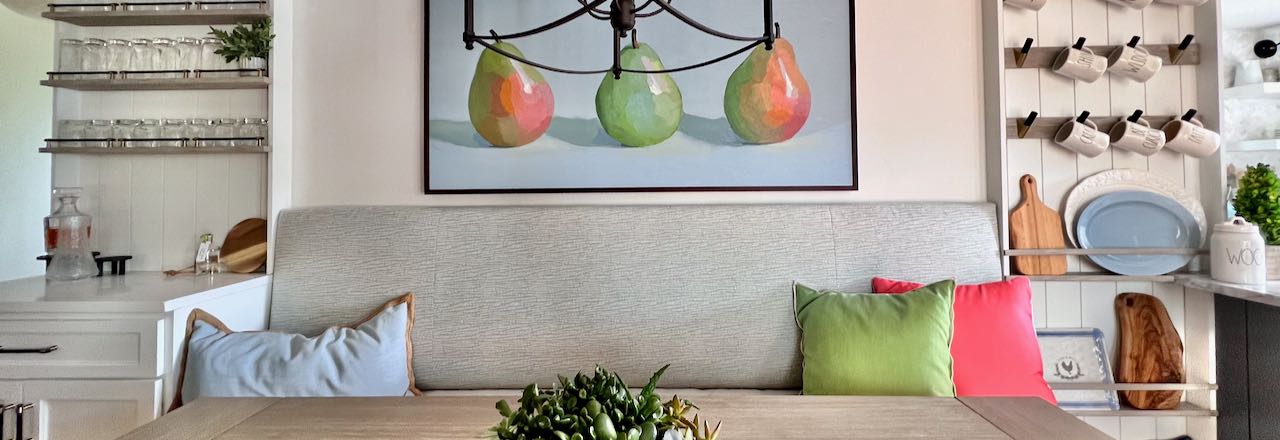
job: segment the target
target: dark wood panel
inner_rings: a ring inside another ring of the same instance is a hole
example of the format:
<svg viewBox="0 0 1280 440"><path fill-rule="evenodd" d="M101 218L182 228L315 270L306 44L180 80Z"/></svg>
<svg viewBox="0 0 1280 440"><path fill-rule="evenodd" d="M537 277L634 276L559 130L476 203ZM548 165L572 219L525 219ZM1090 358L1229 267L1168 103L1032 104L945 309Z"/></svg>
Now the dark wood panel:
<svg viewBox="0 0 1280 440"><path fill-rule="evenodd" d="M1280 400L1275 397L1280 394L1280 308L1249 302L1246 321L1248 329L1248 392L1250 427L1250 438L1259 439L1280 439Z"/></svg>
<svg viewBox="0 0 1280 440"><path fill-rule="evenodd" d="M1249 302L1243 300L1217 295L1215 299L1215 326L1216 364L1218 388L1217 394L1219 415L1217 421L1218 439L1249 439L1249 421L1248 346L1247 310Z"/></svg>

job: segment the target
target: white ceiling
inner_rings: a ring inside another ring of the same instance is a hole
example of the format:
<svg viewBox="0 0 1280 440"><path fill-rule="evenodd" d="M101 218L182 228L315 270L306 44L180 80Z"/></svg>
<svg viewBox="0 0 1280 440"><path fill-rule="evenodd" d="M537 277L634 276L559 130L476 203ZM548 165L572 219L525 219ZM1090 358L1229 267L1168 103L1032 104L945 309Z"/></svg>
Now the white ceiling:
<svg viewBox="0 0 1280 440"><path fill-rule="evenodd" d="M1223 26L1229 29L1258 28L1280 25L1280 0L1221 0L1223 15Z"/></svg>
<svg viewBox="0 0 1280 440"><path fill-rule="evenodd" d="M39 17L39 13L48 9L46 5L53 1L37 0L0 0L0 7L7 7L21 14L35 17Z"/></svg>

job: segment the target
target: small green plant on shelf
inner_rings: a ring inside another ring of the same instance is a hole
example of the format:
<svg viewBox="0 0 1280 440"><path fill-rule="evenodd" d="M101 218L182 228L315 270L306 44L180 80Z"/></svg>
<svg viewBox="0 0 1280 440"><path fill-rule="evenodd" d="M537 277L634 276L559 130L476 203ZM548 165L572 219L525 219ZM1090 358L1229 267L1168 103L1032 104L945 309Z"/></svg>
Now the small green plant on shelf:
<svg viewBox="0 0 1280 440"><path fill-rule="evenodd" d="M1280 245L1280 180L1270 166L1265 164L1259 164L1255 166L1249 166L1246 172L1240 180L1236 196L1232 203L1239 216L1258 226L1266 242L1270 246Z"/></svg>
<svg viewBox="0 0 1280 440"><path fill-rule="evenodd" d="M269 18L247 26L243 24L236 25L230 32L212 27L210 34L219 40L224 47L217 50L217 54L223 56L228 64L240 60L250 60L255 58L266 59L270 54L275 36L272 32L272 24Z"/></svg>
<svg viewBox="0 0 1280 440"><path fill-rule="evenodd" d="M552 389L541 389L534 383L525 388L518 407L514 409L504 400L497 402L496 407L503 419L490 430L498 440L538 439L561 440L656 440L670 438L686 440L718 440L720 424L712 426L695 415L689 420L690 412L699 408L693 403L675 396L665 403L656 392L657 383L669 365L657 371L639 394L633 395L621 378L598 366L591 377L580 373L572 378L560 376L559 381Z"/></svg>

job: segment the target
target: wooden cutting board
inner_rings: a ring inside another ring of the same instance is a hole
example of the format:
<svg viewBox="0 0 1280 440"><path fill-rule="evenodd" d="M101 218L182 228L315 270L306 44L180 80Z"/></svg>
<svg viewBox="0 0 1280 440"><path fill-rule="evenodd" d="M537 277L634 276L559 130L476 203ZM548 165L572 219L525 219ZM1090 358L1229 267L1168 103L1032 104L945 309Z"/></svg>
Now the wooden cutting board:
<svg viewBox="0 0 1280 440"><path fill-rule="evenodd" d="M1153 296L1139 293L1125 293L1117 296L1115 303L1119 330L1118 360L1116 379L1117 383L1185 383L1185 374L1183 364L1183 345L1167 311L1159 299ZM1148 410L1165 410L1177 408L1184 391L1121 391L1120 396L1134 408Z"/></svg>
<svg viewBox="0 0 1280 440"><path fill-rule="evenodd" d="M1022 201L1010 214L1010 237L1012 249L1061 249L1066 248L1062 218L1057 212L1045 205L1040 199L1036 177L1024 174L1020 181ZM1014 267L1022 275L1064 275L1067 271L1067 261L1065 256L1018 256L1012 258Z"/></svg>

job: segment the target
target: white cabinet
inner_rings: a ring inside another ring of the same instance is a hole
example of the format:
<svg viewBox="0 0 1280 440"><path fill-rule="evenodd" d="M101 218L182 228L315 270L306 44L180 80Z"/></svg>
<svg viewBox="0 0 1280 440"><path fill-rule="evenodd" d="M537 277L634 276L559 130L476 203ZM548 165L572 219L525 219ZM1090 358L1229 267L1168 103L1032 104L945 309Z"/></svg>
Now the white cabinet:
<svg viewBox="0 0 1280 440"><path fill-rule="evenodd" d="M11 404L23 407L23 434L16 433L17 410L6 411L0 439L77 440L114 439L162 415L171 401L176 382L187 318L194 309L202 309L222 317L235 330L261 330L266 328L270 295L268 276L223 274L213 277L166 277L159 273L132 272L126 276L99 278L67 283L50 283L38 278L0 282L0 370L0 408Z"/></svg>

